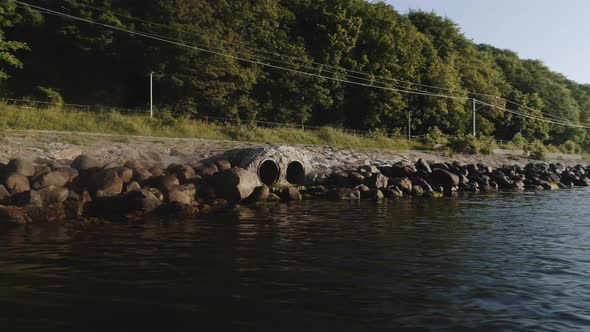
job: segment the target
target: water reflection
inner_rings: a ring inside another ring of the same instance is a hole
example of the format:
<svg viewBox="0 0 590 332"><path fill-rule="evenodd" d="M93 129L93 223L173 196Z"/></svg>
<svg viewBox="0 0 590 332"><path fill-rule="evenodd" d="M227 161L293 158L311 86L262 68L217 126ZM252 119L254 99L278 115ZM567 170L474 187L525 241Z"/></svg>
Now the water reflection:
<svg viewBox="0 0 590 332"><path fill-rule="evenodd" d="M212 326L216 329L243 330L335 330L356 331L379 330L555 330L584 329L590 322L587 309L590 298L590 287L584 278L590 271L590 261L587 257L590 234L587 189L571 191L477 195L437 199L409 199L384 202L306 202L252 209L245 208L191 220L165 222L156 220L143 224L109 224L84 227L39 226L4 230L0 234L0 325L14 330L65 329L102 330L174 330Z"/></svg>

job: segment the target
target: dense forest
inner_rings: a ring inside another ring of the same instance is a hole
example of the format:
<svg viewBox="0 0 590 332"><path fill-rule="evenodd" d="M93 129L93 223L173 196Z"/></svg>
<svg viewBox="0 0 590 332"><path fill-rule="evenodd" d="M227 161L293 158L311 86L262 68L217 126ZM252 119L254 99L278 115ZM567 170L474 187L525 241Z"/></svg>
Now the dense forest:
<svg viewBox="0 0 590 332"><path fill-rule="evenodd" d="M424 134L435 127L450 135L471 133L472 97L477 99L478 134L509 140L519 133L526 139L557 145L574 142L586 148L590 147L590 136L585 128L560 124L590 123L590 86L576 83L550 70L541 61L521 59L513 52L475 43L465 37L454 22L433 13L414 11L404 16L385 3L360 0L159 0L150 1L135 0L4 0L0 12L0 94L5 97L61 100L71 103L108 105L130 108L146 107L148 99L148 74L153 71L157 108L178 115L201 115L330 126L387 132L402 131L411 112L413 133ZM542 42L542 36L530 36Z"/></svg>

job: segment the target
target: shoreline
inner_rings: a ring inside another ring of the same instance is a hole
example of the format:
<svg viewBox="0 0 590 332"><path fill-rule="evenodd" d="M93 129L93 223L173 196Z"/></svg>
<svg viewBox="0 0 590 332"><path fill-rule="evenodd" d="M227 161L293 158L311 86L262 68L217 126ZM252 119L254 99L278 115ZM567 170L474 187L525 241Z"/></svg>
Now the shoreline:
<svg viewBox="0 0 590 332"><path fill-rule="evenodd" d="M349 200L367 199L381 200L420 196L436 198L461 193L491 192L501 190L554 190L590 185L590 168L575 161L534 162L523 158L517 160L508 157L458 155L451 157L416 151L403 152L346 150L323 146L295 145L278 146L197 139L177 139L89 134L80 137L74 133L52 132L17 132L10 136L4 135L0 141L0 224L58 223L88 220L140 220L148 216L184 218L213 212L237 206L296 201L308 199Z"/></svg>

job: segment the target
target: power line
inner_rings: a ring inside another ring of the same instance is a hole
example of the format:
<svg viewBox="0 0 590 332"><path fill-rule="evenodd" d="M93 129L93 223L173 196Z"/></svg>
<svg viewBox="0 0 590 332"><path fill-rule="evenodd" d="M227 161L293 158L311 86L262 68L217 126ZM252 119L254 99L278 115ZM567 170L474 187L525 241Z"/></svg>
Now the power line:
<svg viewBox="0 0 590 332"><path fill-rule="evenodd" d="M315 77L322 78L343 83L392 91L411 94L461 100L467 100L468 98L431 93L400 89L395 88L378 86L371 84L356 82L351 81L298 70L290 68L270 64L255 60L249 59L226 53L212 50L202 47L187 44L172 40L166 37L126 29L108 24L102 23L57 11L23 2L19 1L14 2L18 4L28 6L41 11L58 16L101 26L115 30L129 33L135 35L179 46L190 48L200 51L233 59L246 62L271 68L288 71Z"/></svg>
<svg viewBox="0 0 590 332"><path fill-rule="evenodd" d="M539 121L545 122L558 125L569 127L588 129L590 129L590 126L585 125L581 124L577 124L570 122L563 122L547 119L541 117L537 117L521 112L509 109L496 106L495 105L476 100L477 103L497 109L508 113Z"/></svg>

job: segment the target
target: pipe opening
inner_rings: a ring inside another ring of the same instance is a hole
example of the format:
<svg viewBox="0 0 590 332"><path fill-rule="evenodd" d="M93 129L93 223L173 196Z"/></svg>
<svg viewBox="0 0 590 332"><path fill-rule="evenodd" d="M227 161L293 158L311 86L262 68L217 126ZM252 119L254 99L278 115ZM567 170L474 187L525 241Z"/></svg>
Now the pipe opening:
<svg viewBox="0 0 590 332"><path fill-rule="evenodd" d="M298 161L293 161L288 164L286 175L286 178L289 183L296 185L304 185L305 183L305 172L304 167L302 163Z"/></svg>
<svg viewBox="0 0 590 332"><path fill-rule="evenodd" d="M279 180L280 170L277 164L272 160L266 160L260 164L258 172L259 178L261 182L268 186L272 186Z"/></svg>

